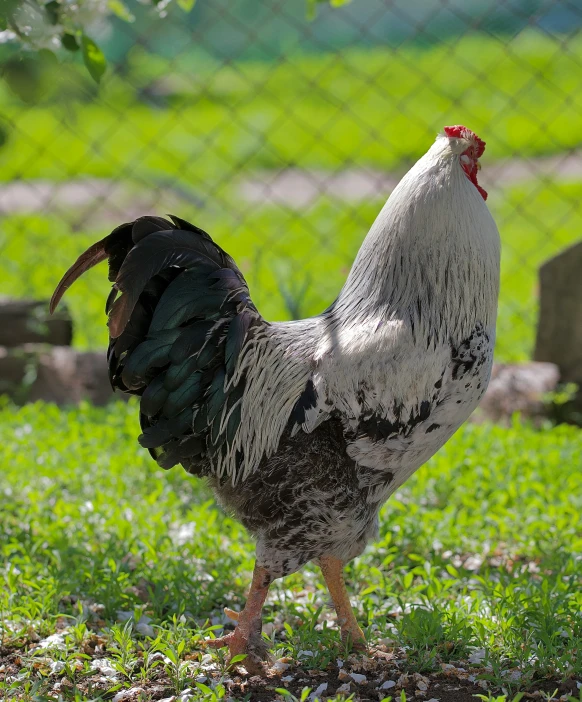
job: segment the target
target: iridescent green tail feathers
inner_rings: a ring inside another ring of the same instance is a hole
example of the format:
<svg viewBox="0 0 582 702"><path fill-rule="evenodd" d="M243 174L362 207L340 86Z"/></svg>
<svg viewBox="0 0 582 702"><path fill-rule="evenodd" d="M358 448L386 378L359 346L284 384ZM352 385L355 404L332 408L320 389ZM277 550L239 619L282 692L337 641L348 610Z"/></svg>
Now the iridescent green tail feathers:
<svg viewBox="0 0 582 702"><path fill-rule="evenodd" d="M233 383L232 378L243 347L258 325L264 323L250 299L247 284L232 258L215 243L206 232L178 218L142 217L134 222L122 225L82 254L61 279L51 300L51 313L67 290L86 270L107 259L112 290L106 302L110 339L108 352L109 374L113 388L139 396L142 433L139 440L165 469L181 462L188 471L200 474L208 472L213 458L232 443L240 422L244 377Z"/></svg>

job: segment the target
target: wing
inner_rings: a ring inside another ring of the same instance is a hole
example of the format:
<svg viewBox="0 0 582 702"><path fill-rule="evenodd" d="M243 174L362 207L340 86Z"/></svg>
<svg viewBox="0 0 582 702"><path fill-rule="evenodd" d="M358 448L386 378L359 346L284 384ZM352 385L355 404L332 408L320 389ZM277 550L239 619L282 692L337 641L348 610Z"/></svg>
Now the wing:
<svg viewBox="0 0 582 702"><path fill-rule="evenodd" d="M272 453L310 376L300 335L278 333L260 315L251 300L246 282L233 260L204 231L178 218L144 217L120 227L86 251L64 276L51 301L52 312L68 287L87 269L108 258L110 279L114 284L105 306L109 317L110 341L108 351L109 372L112 388L140 396L141 445L166 469L180 463L191 473L232 479L233 483L257 466L264 455Z"/></svg>

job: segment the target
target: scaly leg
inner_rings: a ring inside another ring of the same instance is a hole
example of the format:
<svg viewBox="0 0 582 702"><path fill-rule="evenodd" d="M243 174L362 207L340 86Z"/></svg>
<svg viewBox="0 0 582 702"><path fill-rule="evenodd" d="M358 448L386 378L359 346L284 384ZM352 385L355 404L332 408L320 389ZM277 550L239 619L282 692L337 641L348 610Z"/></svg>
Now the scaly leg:
<svg viewBox="0 0 582 702"><path fill-rule="evenodd" d="M335 608L341 630L342 641L349 643L356 650L366 650L367 646L364 634L358 624L351 605L345 583L343 571L344 565L341 560L330 556L324 556L319 559L320 567Z"/></svg>
<svg viewBox="0 0 582 702"><path fill-rule="evenodd" d="M238 623L234 631L219 638L206 640L205 645L216 648L228 646L231 658L238 655L246 654L248 658L241 662L251 673L251 668L255 670L260 667L260 660L264 659L266 651L261 639L262 625L262 609L268 593L269 586L273 579L268 570L255 564L251 586L245 606L241 612L237 613L225 607L225 612L230 618L235 619Z"/></svg>

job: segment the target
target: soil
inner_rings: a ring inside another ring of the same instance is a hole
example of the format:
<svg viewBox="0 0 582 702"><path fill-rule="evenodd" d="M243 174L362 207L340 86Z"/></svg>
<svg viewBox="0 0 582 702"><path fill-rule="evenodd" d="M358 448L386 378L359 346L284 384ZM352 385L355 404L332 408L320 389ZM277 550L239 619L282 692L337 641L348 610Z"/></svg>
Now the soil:
<svg viewBox="0 0 582 702"><path fill-rule="evenodd" d="M330 665L327 670L311 670L292 663L281 673L268 669L263 676L249 676L243 669L221 676L216 669L206 671L204 683L209 686L222 680L227 690L227 697L238 700L246 699L252 702L275 702L284 698L276 692L277 688L284 688L299 698L303 689L308 686L313 692L319 689L318 696L322 701L337 694L354 695L354 702L378 702L391 696L397 702L403 689L409 702L415 700L427 702L476 702L476 695L503 694L503 690L487 681L487 671L465 662L442 665L441 670L427 674L403 673L401 659L398 666L394 662L395 654L388 650L375 649L366 656L352 655L339 667ZM576 680L559 681L545 679L523 684L524 699L567 701L570 695L578 699L579 693ZM123 702L137 702L143 692L147 692L150 699L180 702L180 697L175 697L171 682L160 666L148 684L134 683L123 698ZM9 681L32 664L26 649L0 648L0 680ZM100 673L90 676L78 676L77 690L84 693L105 692L115 686L115 681L105 681ZM57 674L51 676L47 689L51 697L68 699L67 688L72 693L74 688L69 680ZM510 701L520 685L514 683L508 698ZM380 689L387 681L394 681L394 685Z"/></svg>

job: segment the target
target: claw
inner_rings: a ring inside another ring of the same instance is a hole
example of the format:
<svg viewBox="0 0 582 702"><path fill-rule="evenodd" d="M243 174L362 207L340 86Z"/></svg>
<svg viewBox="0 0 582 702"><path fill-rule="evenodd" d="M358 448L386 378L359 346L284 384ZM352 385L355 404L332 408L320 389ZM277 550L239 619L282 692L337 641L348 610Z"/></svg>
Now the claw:
<svg viewBox="0 0 582 702"><path fill-rule="evenodd" d="M251 644L241 631L239 626L235 630L223 636L216 639L206 639L202 643L205 647L216 648L229 647L229 660L232 660L235 656L243 655L247 657L234 665L243 665L251 675L260 675L264 674L263 659L268 659L266 652L262 650L261 641L254 641Z"/></svg>

